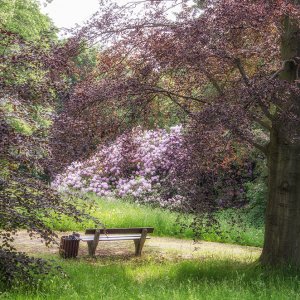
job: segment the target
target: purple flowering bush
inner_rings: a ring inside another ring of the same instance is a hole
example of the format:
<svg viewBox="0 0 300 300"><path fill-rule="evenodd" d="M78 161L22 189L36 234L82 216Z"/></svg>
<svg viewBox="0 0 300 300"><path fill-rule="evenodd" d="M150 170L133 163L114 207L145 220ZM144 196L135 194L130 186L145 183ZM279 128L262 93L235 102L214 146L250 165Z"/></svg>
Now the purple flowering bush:
<svg viewBox="0 0 300 300"><path fill-rule="evenodd" d="M161 129L144 131L139 127L118 137L114 142L100 146L95 155L86 161L74 162L61 174L56 177L52 185L59 190L76 190L84 193L88 192L92 192L100 196L114 197L123 198L127 197L133 198L136 202L157 204L162 207L173 208L180 208L186 199L181 193L180 186L180 175L179 177L181 163L187 161L188 155L187 150L184 144L184 139L182 126L173 126L169 130Z"/></svg>

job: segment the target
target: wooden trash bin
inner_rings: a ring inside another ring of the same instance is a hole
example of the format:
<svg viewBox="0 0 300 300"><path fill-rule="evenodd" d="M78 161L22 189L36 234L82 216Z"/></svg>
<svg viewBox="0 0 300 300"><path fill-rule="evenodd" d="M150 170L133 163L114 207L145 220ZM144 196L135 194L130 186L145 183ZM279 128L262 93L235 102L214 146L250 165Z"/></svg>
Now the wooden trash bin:
<svg viewBox="0 0 300 300"><path fill-rule="evenodd" d="M77 235L71 235L69 236L62 236L60 241L59 254L64 258L76 258L78 254L80 240Z"/></svg>

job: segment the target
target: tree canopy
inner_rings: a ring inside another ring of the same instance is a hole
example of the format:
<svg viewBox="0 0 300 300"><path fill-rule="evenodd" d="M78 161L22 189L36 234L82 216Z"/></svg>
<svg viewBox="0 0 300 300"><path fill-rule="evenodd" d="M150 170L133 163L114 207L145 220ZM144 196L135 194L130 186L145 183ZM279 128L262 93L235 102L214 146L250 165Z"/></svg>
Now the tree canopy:
<svg viewBox="0 0 300 300"><path fill-rule="evenodd" d="M56 30L51 19L47 16L41 13L38 2L35 0L2 0L0 3L0 20L1 27L5 28L9 31L17 33L22 37L27 40L38 40L44 34L49 33L54 40L56 37Z"/></svg>
<svg viewBox="0 0 300 300"><path fill-rule="evenodd" d="M54 127L54 136L63 126L65 134L78 142L70 143L64 158L89 153L103 134L103 128L120 131L125 121L114 114L102 116L103 110L122 110L135 121L137 115L144 114L153 101L163 101L166 97L189 117L188 131L191 143L195 145L194 157L196 166L203 165L208 169L214 160L218 164L218 152L231 140L246 143L260 150L267 157L269 169L269 196L266 220L266 238L262 260L266 263L292 262L299 264L297 228L300 224L291 212L298 211L299 202L297 161L299 128L299 107L298 65L299 3L295 1L251 1L219 0L215 1L203 1L200 6L189 6L187 1L145 1L118 6L109 1L88 25L78 32L87 42L100 41L107 44L107 50L103 52L96 71L76 86L71 94L63 112ZM167 14L173 6L180 6L181 10L174 19ZM145 5L139 18L133 17L138 5Z"/></svg>

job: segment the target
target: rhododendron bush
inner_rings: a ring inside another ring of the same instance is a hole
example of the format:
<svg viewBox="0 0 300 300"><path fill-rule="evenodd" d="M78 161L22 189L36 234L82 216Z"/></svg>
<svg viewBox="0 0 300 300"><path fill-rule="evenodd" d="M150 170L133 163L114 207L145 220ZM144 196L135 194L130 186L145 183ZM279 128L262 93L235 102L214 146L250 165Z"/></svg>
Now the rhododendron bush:
<svg viewBox="0 0 300 300"><path fill-rule="evenodd" d="M107 144L100 147L94 156L87 160L79 162L74 162L67 168L63 174L58 175L52 185L60 190L73 189L83 192L93 192L100 196L127 197L132 197L137 201L155 203L163 207L174 208L180 207L185 199L180 193L178 172L182 162L187 161L188 157L187 150L184 145L183 131L182 126L175 126L167 130L163 129L143 131L141 128L137 128L120 136L112 143Z"/></svg>
<svg viewBox="0 0 300 300"><path fill-rule="evenodd" d="M73 162L62 174L57 175L52 185L61 191L70 190L82 193L92 192L99 196L125 198L131 198L140 203L149 203L172 209L178 209L188 211L208 211L220 207L231 206L244 204L239 200L243 200L244 191L242 187L245 180L249 180L252 170L250 164L239 158L243 165L234 156L218 157L218 159L223 159L225 164L222 169L213 166L207 167L199 163L200 156L197 147L189 139L189 132L180 125L169 129L143 130L139 127L120 135L115 141L101 145L93 156L86 160ZM207 136L207 145L210 137ZM192 132L193 137L196 132ZM217 158L212 158L212 162Z"/></svg>

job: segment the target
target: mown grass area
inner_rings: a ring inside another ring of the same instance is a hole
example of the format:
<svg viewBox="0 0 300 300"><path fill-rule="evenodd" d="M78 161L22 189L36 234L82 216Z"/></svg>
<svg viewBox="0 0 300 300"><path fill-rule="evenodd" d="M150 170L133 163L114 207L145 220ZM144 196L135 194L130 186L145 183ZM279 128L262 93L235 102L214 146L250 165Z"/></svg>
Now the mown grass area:
<svg viewBox="0 0 300 300"><path fill-rule="evenodd" d="M155 228L154 235L159 236L165 236L181 238L193 238L194 234L192 229L193 219L192 215L176 213L164 209L117 200L110 200L89 195L96 202L96 206L92 210L91 214L99 219L107 227L137 227L150 226ZM243 213L241 222L233 224L232 220L238 212L233 210L221 212L216 216L221 226L216 229L211 228L203 232L201 238L208 241L214 241L253 246L262 246L263 238L263 227L250 224L247 220L247 215ZM49 220L49 224L54 230L63 231L84 231L86 228L95 227L91 221L78 224L66 217L59 221Z"/></svg>
<svg viewBox="0 0 300 300"><path fill-rule="evenodd" d="M106 299L130 299L134 300L141 299L206 299L231 299L274 299L278 300L289 299L300 299L300 285L299 272L288 269L282 270L278 269L273 271L264 269L252 261L208 258L201 260L179 261L167 261L156 258L143 257L145 258L128 261L96 260L79 260L59 261L68 276L64 281L60 277L49 278L41 282L36 292L20 287L5 293L0 294L0 299L22 300L37 299Z"/></svg>

